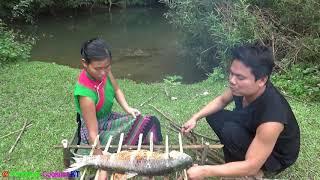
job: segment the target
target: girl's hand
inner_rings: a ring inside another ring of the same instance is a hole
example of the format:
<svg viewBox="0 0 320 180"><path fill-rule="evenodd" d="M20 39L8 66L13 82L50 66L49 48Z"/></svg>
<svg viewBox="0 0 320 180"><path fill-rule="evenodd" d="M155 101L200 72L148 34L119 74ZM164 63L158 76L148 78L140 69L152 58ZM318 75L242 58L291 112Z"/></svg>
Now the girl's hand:
<svg viewBox="0 0 320 180"><path fill-rule="evenodd" d="M127 108L126 112L131 115L135 118L137 118L135 117L141 115L140 111L134 108L128 107L128 110Z"/></svg>

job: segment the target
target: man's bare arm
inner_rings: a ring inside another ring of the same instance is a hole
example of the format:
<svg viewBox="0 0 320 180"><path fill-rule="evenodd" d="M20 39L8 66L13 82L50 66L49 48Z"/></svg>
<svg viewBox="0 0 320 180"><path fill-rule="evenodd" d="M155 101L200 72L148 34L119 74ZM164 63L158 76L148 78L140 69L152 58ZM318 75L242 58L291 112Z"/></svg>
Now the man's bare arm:
<svg viewBox="0 0 320 180"><path fill-rule="evenodd" d="M257 128L256 135L253 140L249 147L244 161L240 161L227 163L222 165L205 166L193 167L188 170L188 175L192 178L197 176L197 174L202 174L206 177L213 176L243 176L256 175L266 161L270 155L278 138L284 127L283 124L276 122L268 122L262 124Z"/></svg>

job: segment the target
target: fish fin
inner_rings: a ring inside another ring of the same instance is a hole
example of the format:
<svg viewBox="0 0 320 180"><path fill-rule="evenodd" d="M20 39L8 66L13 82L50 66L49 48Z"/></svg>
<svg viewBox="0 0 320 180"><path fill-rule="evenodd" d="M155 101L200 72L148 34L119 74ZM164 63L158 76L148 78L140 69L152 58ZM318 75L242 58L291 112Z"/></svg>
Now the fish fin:
<svg viewBox="0 0 320 180"><path fill-rule="evenodd" d="M138 175L137 173L126 173L126 178L129 179L134 177Z"/></svg>
<svg viewBox="0 0 320 180"><path fill-rule="evenodd" d="M74 159L75 163L69 166L72 167L76 166L83 161L83 158L79 158L73 157L71 158Z"/></svg>
<svg viewBox="0 0 320 180"><path fill-rule="evenodd" d="M72 168L68 168L63 171L66 172L71 172L76 170L81 167L70 167Z"/></svg>
<svg viewBox="0 0 320 180"><path fill-rule="evenodd" d="M63 171L66 172L70 172L80 168L86 165L86 164L83 158L74 158L73 156L73 158L75 161L76 162L71 165L69 166L71 167Z"/></svg>

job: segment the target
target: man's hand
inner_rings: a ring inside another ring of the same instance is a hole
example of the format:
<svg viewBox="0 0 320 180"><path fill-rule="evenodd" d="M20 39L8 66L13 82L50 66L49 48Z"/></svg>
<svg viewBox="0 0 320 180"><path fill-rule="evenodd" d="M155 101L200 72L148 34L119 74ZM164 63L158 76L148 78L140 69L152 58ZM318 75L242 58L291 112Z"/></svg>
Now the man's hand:
<svg viewBox="0 0 320 180"><path fill-rule="evenodd" d="M141 114L140 111L134 108L128 107L126 110L127 113L131 115L135 118L137 117L135 116L139 116Z"/></svg>
<svg viewBox="0 0 320 180"><path fill-rule="evenodd" d="M190 180L200 180L204 179L204 175L203 170L204 166L199 166L196 164L194 164L193 167L189 168L187 171L187 175Z"/></svg>
<svg viewBox="0 0 320 180"><path fill-rule="evenodd" d="M193 117L189 120L182 126L181 131L183 134L189 133L193 128L195 128L197 120L197 119Z"/></svg>

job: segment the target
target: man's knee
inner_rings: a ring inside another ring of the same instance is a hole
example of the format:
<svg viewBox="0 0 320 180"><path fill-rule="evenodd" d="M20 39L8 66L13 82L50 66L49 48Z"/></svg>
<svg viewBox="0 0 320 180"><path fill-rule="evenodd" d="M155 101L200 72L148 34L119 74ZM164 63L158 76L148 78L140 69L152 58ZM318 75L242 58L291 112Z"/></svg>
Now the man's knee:
<svg viewBox="0 0 320 180"><path fill-rule="evenodd" d="M221 131L224 126L224 124L229 118L231 112L227 110L222 110L212 114L208 115L206 118L207 123L208 123L213 130L218 136L220 138Z"/></svg>
<svg viewBox="0 0 320 180"><path fill-rule="evenodd" d="M243 160L249 146L252 141L253 137L250 136L248 131L246 131L246 129L235 123L226 123L224 127L221 132L221 141L223 145L224 143L224 148L229 152L234 155L237 160Z"/></svg>

